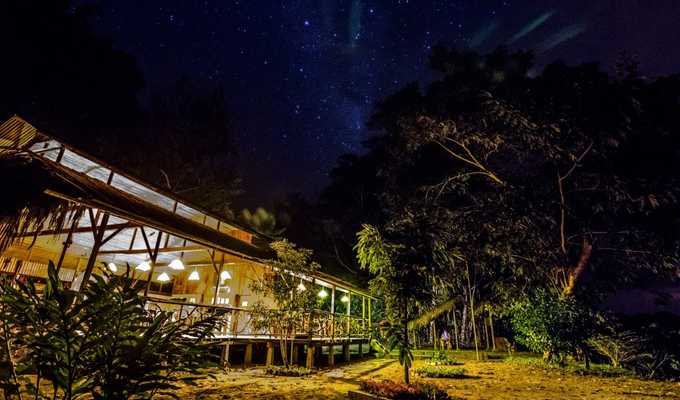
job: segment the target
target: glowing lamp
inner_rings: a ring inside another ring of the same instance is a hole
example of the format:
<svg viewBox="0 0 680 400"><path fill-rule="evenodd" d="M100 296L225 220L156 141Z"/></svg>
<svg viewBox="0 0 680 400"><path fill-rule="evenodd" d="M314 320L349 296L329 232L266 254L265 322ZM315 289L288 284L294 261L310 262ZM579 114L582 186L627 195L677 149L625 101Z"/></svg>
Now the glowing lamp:
<svg viewBox="0 0 680 400"><path fill-rule="evenodd" d="M328 292L323 288L318 292L318 297L322 298L322 299L327 297L328 296Z"/></svg>
<svg viewBox="0 0 680 400"><path fill-rule="evenodd" d="M348 295L343 295L340 300L345 303L349 302L349 300L350 300Z"/></svg>
<svg viewBox="0 0 680 400"><path fill-rule="evenodd" d="M149 262L145 261L141 263L136 267L136 270L143 271L145 272L150 270L151 268Z"/></svg>
<svg viewBox="0 0 680 400"><path fill-rule="evenodd" d="M115 273L118 270L116 265L112 262L107 264L108 268L110 271Z"/></svg>
<svg viewBox="0 0 680 400"><path fill-rule="evenodd" d="M163 272L157 277L157 281L162 282L166 282L170 280L170 279L169 275L165 272Z"/></svg>
<svg viewBox="0 0 680 400"><path fill-rule="evenodd" d="M297 290L300 291L305 291L306 289L305 284L304 286L303 282L300 282L298 286L297 285Z"/></svg>
<svg viewBox="0 0 680 400"><path fill-rule="evenodd" d="M220 275L220 278L222 281L231 279L232 278L229 272L227 271L222 271Z"/></svg>
<svg viewBox="0 0 680 400"><path fill-rule="evenodd" d="M193 270L195 271L192 271L188 278L189 281L196 281L200 279L199 274L197 270Z"/></svg>
<svg viewBox="0 0 680 400"><path fill-rule="evenodd" d="M176 270L184 270L184 265L180 259L175 259L168 265L170 269Z"/></svg>

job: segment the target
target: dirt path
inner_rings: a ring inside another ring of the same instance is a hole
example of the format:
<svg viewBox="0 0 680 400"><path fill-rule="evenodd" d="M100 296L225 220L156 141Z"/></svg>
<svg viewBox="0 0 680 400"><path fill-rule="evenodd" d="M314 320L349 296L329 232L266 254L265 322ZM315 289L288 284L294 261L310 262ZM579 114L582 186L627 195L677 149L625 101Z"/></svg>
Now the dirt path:
<svg viewBox="0 0 680 400"><path fill-rule="evenodd" d="M680 399L680 383L646 381L633 378L613 378L580 376L555 370L546 370L532 366L495 361L478 362L471 360L463 360L463 367L472 378L455 380L449 379L428 380L443 386L451 395L470 400L551 399L592 399L596 400L623 399ZM196 387L185 387L178 395L184 399L249 399L280 400L345 399L348 390L357 388L359 380L368 378L400 380L401 374L400 365L394 360L381 360L364 361L317 373L310 377L273 377L265 375L262 368L217 372L215 380L205 379ZM422 365L423 361L416 361L415 367Z"/></svg>

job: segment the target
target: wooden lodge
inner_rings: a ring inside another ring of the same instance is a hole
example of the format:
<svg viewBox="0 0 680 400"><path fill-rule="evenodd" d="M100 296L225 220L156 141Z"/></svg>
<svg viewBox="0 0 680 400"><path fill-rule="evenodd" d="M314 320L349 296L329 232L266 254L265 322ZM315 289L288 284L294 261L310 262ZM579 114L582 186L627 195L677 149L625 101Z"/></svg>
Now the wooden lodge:
<svg viewBox="0 0 680 400"><path fill-rule="evenodd" d="M268 268L264 260L273 257L267 238L189 202L174 194L143 181L117 168L94 158L52 136L48 136L16 115L0 125L0 159L20 158L23 167L35 169L41 178L17 188L6 186L9 171L3 171L3 192L30 188L58 206L46 217L32 211L33 204L25 204L15 222L4 222L0 227L0 272L21 279L32 277L36 282L46 278L48 260L56 265L60 279L73 290L79 290L82 283L105 268L119 274L131 267L133 279L146 281L144 294L149 312L167 311L180 320L199 318L218 309L224 311L228 322L214 332L214 339L221 348L223 363L248 364L257 361L269 364L275 362L276 333L253 329L250 306L259 300L250 285ZM323 305L314 321L308 323L307 333L295 337L293 354L310 368L318 360L334 364L334 354L341 351L347 360L352 353L364 354L368 349L372 310L376 301L365 292L333 276L320 273L315 276L300 277L305 290L317 290Z"/></svg>

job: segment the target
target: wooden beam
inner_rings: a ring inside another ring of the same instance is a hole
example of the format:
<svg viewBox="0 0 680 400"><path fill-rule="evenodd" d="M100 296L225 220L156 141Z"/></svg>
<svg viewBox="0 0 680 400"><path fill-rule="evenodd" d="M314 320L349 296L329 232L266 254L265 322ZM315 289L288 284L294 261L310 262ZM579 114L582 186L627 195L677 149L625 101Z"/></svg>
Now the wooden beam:
<svg viewBox="0 0 680 400"><path fill-rule="evenodd" d="M95 227L93 230L95 236L93 246L90 253L84 274L83 279L79 288L79 292L88 284L96 258L98 254L98 251L102 241L105 230L109 217L109 213L105 213L104 212L100 228ZM90 217L93 222L95 221L93 214L90 207L89 211Z"/></svg>
<svg viewBox="0 0 680 400"><path fill-rule="evenodd" d="M144 297L146 298L150 287L150 283L156 266L156 260L162 237L162 232L158 230L158 235L155 246L154 250L151 254L151 269L149 273L144 293ZM146 236L142 230L145 240L148 246L148 240L146 240Z"/></svg>
<svg viewBox="0 0 680 400"><path fill-rule="evenodd" d="M201 246L178 246L176 247L167 247L159 248L158 252L161 253L184 252L201 251L205 250L205 248ZM147 249L113 249L109 250L104 250L100 251L100 254L127 254L131 255L136 254L143 254L148 252Z"/></svg>
<svg viewBox="0 0 680 400"><path fill-rule="evenodd" d="M74 209L72 217L73 221L69 230L66 238L63 244L62 250L56 266L57 273L59 272L64 260L66 253L72 242L72 237L75 230L79 221L79 213L80 205Z"/></svg>
<svg viewBox="0 0 680 400"><path fill-rule="evenodd" d="M46 230L26 232L21 234L16 235L16 237L26 237L41 236L60 235L69 233L70 229L58 229L56 230ZM115 230L121 228L123 229L128 228L138 227L139 225L127 222L129 223L112 224L107 225L106 230ZM74 229L73 232L74 234L79 233L83 233L92 232L92 226L82 226Z"/></svg>

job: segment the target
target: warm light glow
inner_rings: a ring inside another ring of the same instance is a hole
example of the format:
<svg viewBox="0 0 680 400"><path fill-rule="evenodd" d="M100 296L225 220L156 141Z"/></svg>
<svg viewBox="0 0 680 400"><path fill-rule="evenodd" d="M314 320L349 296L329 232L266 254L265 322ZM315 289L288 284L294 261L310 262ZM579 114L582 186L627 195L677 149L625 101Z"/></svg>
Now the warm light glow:
<svg viewBox="0 0 680 400"><path fill-rule="evenodd" d="M343 295L340 300L345 303L349 302L350 299L349 299L348 295Z"/></svg>
<svg viewBox="0 0 680 400"><path fill-rule="evenodd" d="M184 265L180 259L175 259L168 265L170 269L176 270L184 270Z"/></svg>
<svg viewBox="0 0 680 400"><path fill-rule="evenodd" d="M220 277L222 281L231 279L232 278L229 272L227 271L222 271L220 275Z"/></svg>
<svg viewBox="0 0 680 400"><path fill-rule="evenodd" d="M192 281L196 281L200 279L199 274L197 270L193 270L195 271L192 271L188 278L188 280Z"/></svg>
<svg viewBox="0 0 680 400"><path fill-rule="evenodd" d="M323 288L319 291L318 296L321 298L326 298L328 296L328 292Z"/></svg>
<svg viewBox="0 0 680 400"><path fill-rule="evenodd" d="M110 271L115 273L118 270L116 265L112 262L108 264L108 268Z"/></svg>
<svg viewBox="0 0 680 400"><path fill-rule="evenodd" d="M149 263L150 262L144 261L137 266L136 269L140 271L148 271L152 268L151 267Z"/></svg>
<svg viewBox="0 0 680 400"><path fill-rule="evenodd" d="M301 283L297 286L297 290L300 291L305 291L306 289L305 284L304 286L303 282L299 282Z"/></svg>
<svg viewBox="0 0 680 400"><path fill-rule="evenodd" d="M242 307L247 307L248 305L248 301L243 301L242 303Z"/></svg>
<svg viewBox="0 0 680 400"><path fill-rule="evenodd" d="M163 272L157 277L157 281L162 282L166 282L170 280L170 279L169 275L165 272Z"/></svg>

